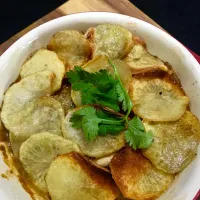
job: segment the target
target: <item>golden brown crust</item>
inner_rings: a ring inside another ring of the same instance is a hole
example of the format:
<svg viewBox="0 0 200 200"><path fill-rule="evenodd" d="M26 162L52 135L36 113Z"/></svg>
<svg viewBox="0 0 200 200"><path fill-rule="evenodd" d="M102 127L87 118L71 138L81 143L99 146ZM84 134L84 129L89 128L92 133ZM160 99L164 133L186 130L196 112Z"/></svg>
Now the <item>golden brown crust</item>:
<svg viewBox="0 0 200 200"><path fill-rule="evenodd" d="M154 73L156 71L161 71L159 67L157 66L152 66L147 68L135 69L131 68L132 75L136 75L150 73Z"/></svg>
<svg viewBox="0 0 200 200"><path fill-rule="evenodd" d="M139 151L136 151L127 146L117 153L113 158L110 163L110 167L113 178L120 189L124 197L132 199L143 200L151 200L155 199L160 196L164 190L166 190L168 186L171 182L173 178L173 176L164 173L157 170ZM165 179L166 175L166 181L159 183L159 177Z"/></svg>
<svg viewBox="0 0 200 200"><path fill-rule="evenodd" d="M135 36L133 36L133 46L131 50L127 56L124 60L129 66L131 68L132 74L137 74L146 72L158 69L165 71L169 71L168 70L167 66L165 66L164 62L158 58L159 57L150 54L147 49L146 45L139 37Z"/></svg>
<svg viewBox="0 0 200 200"><path fill-rule="evenodd" d="M145 72L138 74L136 74L132 77L135 79L142 79L149 80L159 78L157 79L162 79L174 85L174 87L178 87L175 89L179 89L182 94L185 94L185 92L184 92L180 83L181 82L177 80L170 72L171 71L167 72L159 69L150 69L152 70L143 71Z"/></svg>
<svg viewBox="0 0 200 200"><path fill-rule="evenodd" d="M116 196L120 195L119 194L119 191L114 182L110 173L106 171L101 169L102 168L97 167L92 163L79 154L74 152L70 152L72 153L65 154L58 157L64 157L71 158L72 161L76 164L78 163L81 167L82 170L95 182L103 188L104 188L107 190L112 190L113 194Z"/></svg>
<svg viewBox="0 0 200 200"><path fill-rule="evenodd" d="M66 68L66 71L73 70L74 66L81 66L86 63L90 59L92 51L91 46L91 45L87 39L86 39L82 33L76 30L64 30L54 34L49 43L47 46L47 50L55 51L59 57L64 63Z"/></svg>
<svg viewBox="0 0 200 200"><path fill-rule="evenodd" d="M146 44L143 42L145 41L143 41L137 36L133 36L133 39L134 45L138 45L136 44L142 45L146 50Z"/></svg>
<svg viewBox="0 0 200 200"><path fill-rule="evenodd" d="M141 79L145 80L149 81L147 80L157 79L161 79L172 85L173 85L173 89L179 91L181 95L185 95L185 92L182 87L180 81L175 78L171 73L158 69L151 69L153 70L145 71L144 72L139 74L135 74L133 77L133 79L139 79L137 80Z"/></svg>

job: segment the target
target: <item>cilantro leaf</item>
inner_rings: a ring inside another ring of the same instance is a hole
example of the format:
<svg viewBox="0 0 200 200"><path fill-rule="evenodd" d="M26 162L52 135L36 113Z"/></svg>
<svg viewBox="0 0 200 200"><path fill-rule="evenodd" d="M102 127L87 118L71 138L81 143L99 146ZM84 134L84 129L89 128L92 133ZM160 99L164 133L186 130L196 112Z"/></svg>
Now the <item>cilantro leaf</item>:
<svg viewBox="0 0 200 200"><path fill-rule="evenodd" d="M72 126L75 128L79 129L83 129L85 136L85 138L89 141L93 140L98 135L105 135L109 133L112 134L116 134L123 130L124 128L124 123L118 118L107 113L102 111L96 111L95 107L88 106L84 106L86 107L81 108L75 112L73 114L71 118L70 117L70 122L72 122Z"/></svg>
<svg viewBox="0 0 200 200"><path fill-rule="evenodd" d="M73 122L73 124L72 126L76 128L82 128L85 134L85 138L89 141L93 140L98 134L98 129L99 131L98 125L102 120L96 116L96 112L95 108L87 106L88 107L84 107L75 112L70 119L70 122ZM79 121L77 126L76 124L77 122L77 121L78 118L81 122L81 125Z"/></svg>
<svg viewBox="0 0 200 200"><path fill-rule="evenodd" d="M136 150L138 148L148 148L151 144L153 141L153 136L151 132L146 132L142 123L139 117L135 116L133 119L128 122L128 128L125 132L125 136L126 140L132 148Z"/></svg>
<svg viewBox="0 0 200 200"><path fill-rule="evenodd" d="M94 73L90 73L85 71L79 67L75 67L73 71L72 70L66 73L68 79L72 86L72 89L76 91L80 91L81 93L82 104L84 105L89 104L100 104L104 106L108 107L116 111L120 111L119 107L118 98L115 90L117 82L113 76L109 74L107 70L101 70L98 72Z"/></svg>
<svg viewBox="0 0 200 200"><path fill-rule="evenodd" d="M71 118L70 117L70 122L72 122L72 127L79 129L83 128L82 127L82 123L81 119L82 121L82 116L80 115L73 114Z"/></svg>
<svg viewBox="0 0 200 200"><path fill-rule="evenodd" d="M121 86L119 82L118 83L116 87L116 91L118 96L118 99L121 103L122 101L122 109L125 111L127 111L128 107L128 105L127 107L128 103L126 99L125 95Z"/></svg>
<svg viewBox="0 0 200 200"><path fill-rule="evenodd" d="M106 136L108 133L112 135L115 135L124 130L125 126L123 124L121 125L113 125L101 124L100 122L99 127L99 135L101 135Z"/></svg>
<svg viewBox="0 0 200 200"><path fill-rule="evenodd" d="M74 69L74 71L70 70L71 71L67 72L67 78L69 78L70 83L73 82L79 81L80 79L79 72L82 70L81 67L75 66Z"/></svg>
<svg viewBox="0 0 200 200"><path fill-rule="evenodd" d="M100 119L95 116L84 116L82 119L82 127L85 134L85 136L88 141L93 141L91 140L95 139L98 134L99 128L99 124L101 121L101 119Z"/></svg>
<svg viewBox="0 0 200 200"><path fill-rule="evenodd" d="M144 126L141 120L138 116L135 116L131 121L131 125L135 127L138 127L136 128L142 131L146 131L145 130Z"/></svg>

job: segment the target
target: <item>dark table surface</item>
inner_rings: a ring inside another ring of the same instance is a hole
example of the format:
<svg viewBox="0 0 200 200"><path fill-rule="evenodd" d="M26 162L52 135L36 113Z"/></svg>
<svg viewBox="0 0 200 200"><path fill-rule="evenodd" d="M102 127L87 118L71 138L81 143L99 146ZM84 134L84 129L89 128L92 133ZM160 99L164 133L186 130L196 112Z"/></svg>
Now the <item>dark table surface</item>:
<svg viewBox="0 0 200 200"><path fill-rule="evenodd" d="M166 30L172 35L186 46L195 52L200 55L200 25L199 8L200 0L147 0L130 0L134 4L149 16ZM0 43L4 42L12 36L43 16L53 10L57 7L66 2L66 0L2 0L0 3Z"/></svg>

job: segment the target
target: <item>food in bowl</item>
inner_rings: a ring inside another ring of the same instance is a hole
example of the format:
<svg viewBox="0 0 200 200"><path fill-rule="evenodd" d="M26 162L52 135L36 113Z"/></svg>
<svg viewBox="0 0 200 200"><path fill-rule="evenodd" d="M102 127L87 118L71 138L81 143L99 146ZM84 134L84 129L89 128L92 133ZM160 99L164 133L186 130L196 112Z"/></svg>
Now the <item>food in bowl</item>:
<svg viewBox="0 0 200 200"><path fill-rule="evenodd" d="M84 35L76 30L66 30L56 33L52 38L46 48L41 48L29 56L22 66L18 80L6 91L1 113L1 119L9 135L9 140L11 147L11 151L29 177L32 184L43 193L43 197L55 200L100 199L110 200L127 198L141 200L156 199L168 188L175 178L195 157L200 138L200 123L198 119L189 109L189 100L172 68L166 63L148 52L144 42L124 27L112 24L102 24L96 27L89 28Z"/></svg>

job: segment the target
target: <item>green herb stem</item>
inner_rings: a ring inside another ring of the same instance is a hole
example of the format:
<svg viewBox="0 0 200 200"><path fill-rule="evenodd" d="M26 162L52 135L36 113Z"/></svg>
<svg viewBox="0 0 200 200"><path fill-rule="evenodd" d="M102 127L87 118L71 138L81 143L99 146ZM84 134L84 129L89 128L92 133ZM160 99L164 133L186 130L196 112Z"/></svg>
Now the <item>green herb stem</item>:
<svg viewBox="0 0 200 200"><path fill-rule="evenodd" d="M115 76L116 75L120 85L122 89L126 99L126 102L128 102L128 110L125 116L126 122L128 119L128 117L132 109L133 105L131 100L125 88L124 87L119 74L117 69L115 65L109 60L108 61L111 65L113 68L115 72Z"/></svg>

